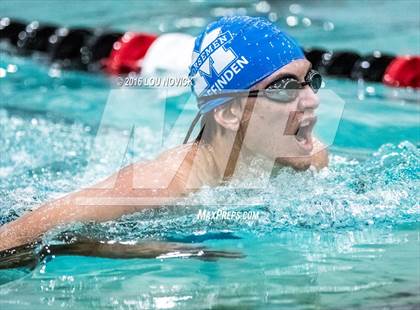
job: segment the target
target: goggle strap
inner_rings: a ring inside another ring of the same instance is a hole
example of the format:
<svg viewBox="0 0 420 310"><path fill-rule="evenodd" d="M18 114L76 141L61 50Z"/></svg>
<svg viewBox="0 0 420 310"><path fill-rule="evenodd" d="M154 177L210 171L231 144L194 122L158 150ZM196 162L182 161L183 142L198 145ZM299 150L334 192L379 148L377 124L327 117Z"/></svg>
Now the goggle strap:
<svg viewBox="0 0 420 310"><path fill-rule="evenodd" d="M183 144L187 144L190 137L197 123L200 119L202 115L199 111L192 122L184 139Z"/></svg>

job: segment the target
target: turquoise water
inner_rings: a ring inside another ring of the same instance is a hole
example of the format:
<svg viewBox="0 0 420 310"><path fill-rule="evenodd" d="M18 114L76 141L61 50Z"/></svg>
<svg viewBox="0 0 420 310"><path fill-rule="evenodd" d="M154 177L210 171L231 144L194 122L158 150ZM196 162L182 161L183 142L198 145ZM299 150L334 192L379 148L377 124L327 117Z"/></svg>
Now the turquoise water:
<svg viewBox="0 0 420 310"><path fill-rule="evenodd" d="M122 241L159 240L201 245L217 250L240 251L245 258L207 261L190 258L143 259L123 260L66 256L52 258L31 271L25 268L0 271L0 309L11 309L61 307L84 309L94 307L130 309L159 308L163 309L230 308L292 309L415 308L420 304L420 285L419 134L419 105L381 96L358 98L357 82L328 78L327 85L345 101L343 114L331 149L330 168L319 173L284 171L268 185L257 191L233 192L228 188L205 189L189 198L189 205L128 216L120 220L94 225L66 227L102 239ZM0 225L11 220L43 202L110 174L113 170L114 143L130 134L123 126L127 123L136 123L135 135L141 138L130 145L126 162L151 158L161 150L156 106L161 106L160 90L132 95L139 101L122 104L118 114L106 115L102 123L105 142L99 146L93 144L109 96L115 91L106 77L75 72L55 72L33 59L15 57L3 52L0 56L0 67L8 71L0 82ZM306 46L322 46L332 48L351 48L362 53L375 49L398 54L419 54L419 3L414 1L372 1L367 8L365 2L301 2L301 14L312 19L312 26L288 27L284 17L297 8L286 2L272 6L270 12L277 14L278 24L292 33ZM117 4L105 1L60 3L60 9L52 15L49 1L39 3L27 11L14 2L0 2L2 14L28 19L36 18L68 25L107 26L120 29L144 30L154 32L181 31L193 34L217 15L230 12L266 15L266 6L245 2L180 3L175 7L172 2L142 3L136 1ZM229 221L202 222L196 218L199 207L211 210L219 206L226 210L258 210L259 221L248 223ZM166 114L170 123L180 113L183 103L182 97L172 97ZM174 130L181 137L188 127L187 120ZM44 237L44 243L54 242L59 229ZM387 94L387 89L371 84L378 94ZM187 109L187 116L192 119L195 111ZM201 207L209 201L214 202L214 206ZM250 180L256 186L262 180Z"/></svg>

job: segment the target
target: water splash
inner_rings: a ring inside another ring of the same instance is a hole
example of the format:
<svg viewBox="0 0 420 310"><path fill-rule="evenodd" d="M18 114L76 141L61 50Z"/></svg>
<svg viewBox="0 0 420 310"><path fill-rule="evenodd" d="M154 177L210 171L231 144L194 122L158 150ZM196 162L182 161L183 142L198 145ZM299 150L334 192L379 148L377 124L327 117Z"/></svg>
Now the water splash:
<svg viewBox="0 0 420 310"><path fill-rule="evenodd" d="M316 172L312 171L298 172L286 168L267 185L257 178L246 181L254 189L261 183L260 190L236 190L229 186L203 189L175 207L170 207L159 210L150 210L106 223L78 228L108 239L118 239L147 238L168 239L178 236L192 236L198 232L222 232L236 231L262 234L296 227L316 230L358 228L373 225L392 225L419 221L420 213L418 201L419 191L419 148L409 142L402 142L397 145L387 143L365 160L361 161L336 155L331 155L329 168ZM5 110L1 110L0 117L2 153L0 175L1 206L0 223L8 222L44 201L77 189L83 185L105 177L114 171L108 171L107 159L112 158L112 141L119 138L120 132L110 128L108 132L110 144L99 148L93 159L96 164L88 166L94 169L87 181L84 172L94 139L90 127L76 123L53 122L42 118L27 118L8 114ZM213 220L209 222L196 219L199 208L211 211L218 209L229 211L258 211L258 221L242 222ZM153 133L146 128L136 128L143 138L142 147L133 145L129 153L131 160L141 160L150 157L155 151Z"/></svg>

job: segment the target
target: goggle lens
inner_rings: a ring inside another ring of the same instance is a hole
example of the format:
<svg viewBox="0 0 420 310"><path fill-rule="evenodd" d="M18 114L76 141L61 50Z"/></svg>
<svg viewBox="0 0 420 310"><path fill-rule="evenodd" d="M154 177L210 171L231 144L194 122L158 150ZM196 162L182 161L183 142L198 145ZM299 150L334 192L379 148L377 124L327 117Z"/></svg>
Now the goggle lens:
<svg viewBox="0 0 420 310"><path fill-rule="evenodd" d="M318 72L314 70L310 70L305 78L305 82L300 82L294 78L290 77L281 78L275 81L268 86L264 91L265 95L270 99L280 102L288 102L292 101L297 98L299 90L303 89L304 86L309 85L316 94L321 87L322 83L322 77Z"/></svg>

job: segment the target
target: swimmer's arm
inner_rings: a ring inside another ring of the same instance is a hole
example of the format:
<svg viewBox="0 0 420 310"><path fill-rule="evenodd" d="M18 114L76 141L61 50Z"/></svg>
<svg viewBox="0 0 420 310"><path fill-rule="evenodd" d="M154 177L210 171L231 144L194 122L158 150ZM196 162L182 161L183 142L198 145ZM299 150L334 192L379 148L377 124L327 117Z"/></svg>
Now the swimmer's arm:
<svg viewBox="0 0 420 310"><path fill-rule="evenodd" d="M78 236L67 241L68 238L59 238L60 244L53 244L43 247L38 251L32 246L20 246L7 251L0 251L0 270L4 269L22 267L34 268L48 256L72 255L81 256L89 256L118 259L145 258L171 257L175 256L196 258L206 260L214 260L218 258L240 258L245 257L239 252L213 250L202 246L170 242L144 241L140 243L129 244L114 242L109 242L87 238L82 236Z"/></svg>
<svg viewBox="0 0 420 310"><path fill-rule="evenodd" d="M156 175L152 174L157 170L152 166L150 169L147 165L140 165L134 164L123 169L119 172L93 187L76 192L59 199L47 203L15 220L0 227L0 251L3 250L37 241L41 235L58 226L64 225L76 222L100 222L112 220L120 217L124 215L140 211L146 208L154 207L170 203L170 198L163 198L160 204L158 196L149 204L145 203L133 204L119 203L127 197L132 198L139 193L133 191L132 187L133 173L134 169L141 169L147 177L137 185L152 188L154 184L148 184L148 180L155 180L157 177L164 181L166 179L171 180L174 175L169 173ZM172 192L174 196L182 194L182 189L174 187ZM111 203L104 203L102 199L109 202L109 196L114 196ZM111 190L103 189L104 188L111 188ZM171 198L173 202L176 198Z"/></svg>
<svg viewBox="0 0 420 310"><path fill-rule="evenodd" d="M52 229L58 226L69 224L74 222L105 221L120 217L125 214L135 212L135 209L130 210L125 206L111 206L107 208L103 206L95 205L89 206L77 205L72 198L77 198L78 195L83 195L83 191L54 201L41 206L35 210L30 212L15 220L0 227L0 251L21 245L34 242L43 234Z"/></svg>
<svg viewBox="0 0 420 310"><path fill-rule="evenodd" d="M311 165L315 167L315 168L319 170L323 168L328 166L329 161L328 156L328 150L326 146L321 142L317 139L315 139L314 142L314 150L311 161Z"/></svg>

